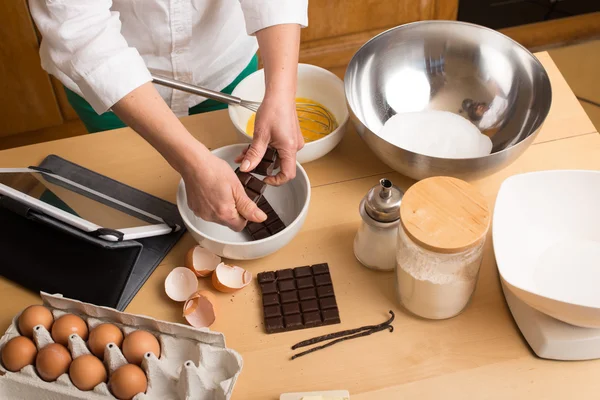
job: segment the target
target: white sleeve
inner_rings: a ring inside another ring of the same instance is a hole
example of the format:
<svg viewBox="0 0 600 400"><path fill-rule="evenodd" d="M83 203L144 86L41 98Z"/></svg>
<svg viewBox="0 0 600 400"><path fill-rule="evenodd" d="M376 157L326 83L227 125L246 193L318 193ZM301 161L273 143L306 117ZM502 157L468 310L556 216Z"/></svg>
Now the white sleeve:
<svg viewBox="0 0 600 400"><path fill-rule="evenodd" d="M246 23L246 28L248 35L253 35L260 30L274 25L295 23L304 28L308 26L308 0L240 0Z"/></svg>
<svg viewBox="0 0 600 400"><path fill-rule="evenodd" d="M40 51L42 66L47 72L55 76L68 86L75 86L74 90L80 93L100 115L109 109L117 102L131 91L151 80L151 75L137 50L129 46L120 32L121 24L118 13L110 10L112 0L29 0L32 17L42 36Z"/></svg>

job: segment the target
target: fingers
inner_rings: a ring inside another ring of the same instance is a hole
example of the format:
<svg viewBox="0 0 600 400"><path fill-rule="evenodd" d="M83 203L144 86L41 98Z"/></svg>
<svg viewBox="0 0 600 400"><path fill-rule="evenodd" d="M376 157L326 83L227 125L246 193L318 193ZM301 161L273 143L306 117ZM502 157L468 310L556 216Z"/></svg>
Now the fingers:
<svg viewBox="0 0 600 400"><path fill-rule="evenodd" d="M288 182L290 180L295 178L296 174L296 163L295 152L287 151L279 152L280 168L280 172L275 176L265 178L264 182L270 185L277 186L281 185Z"/></svg>
<svg viewBox="0 0 600 400"><path fill-rule="evenodd" d="M246 220L259 223L264 221L267 219L267 215L247 196L245 192L241 187L234 190L234 198L236 206L237 211L242 218Z"/></svg>
<svg viewBox="0 0 600 400"><path fill-rule="evenodd" d="M268 143L268 135L258 135L255 133L253 141L249 148L246 151L242 162L240 168L240 170L244 172L248 172L254 169L258 164L261 160L266 150Z"/></svg>
<svg viewBox="0 0 600 400"><path fill-rule="evenodd" d="M248 150L248 147L245 147L241 154L236 157L234 161L235 163L240 164L241 164ZM246 172L248 171L243 171Z"/></svg>

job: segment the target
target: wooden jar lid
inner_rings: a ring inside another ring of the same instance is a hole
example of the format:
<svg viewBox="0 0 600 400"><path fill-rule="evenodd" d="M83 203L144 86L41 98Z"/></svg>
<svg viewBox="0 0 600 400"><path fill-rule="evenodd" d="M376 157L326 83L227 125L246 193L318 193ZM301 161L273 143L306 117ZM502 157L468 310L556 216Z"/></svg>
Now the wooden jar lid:
<svg viewBox="0 0 600 400"><path fill-rule="evenodd" d="M487 202L481 193L471 185L459 179L448 177L432 177L418 182L408 189L403 198L400 209L401 224L410 239L423 248L440 253L455 253L467 250L474 247L484 240L490 224L490 212Z"/></svg>

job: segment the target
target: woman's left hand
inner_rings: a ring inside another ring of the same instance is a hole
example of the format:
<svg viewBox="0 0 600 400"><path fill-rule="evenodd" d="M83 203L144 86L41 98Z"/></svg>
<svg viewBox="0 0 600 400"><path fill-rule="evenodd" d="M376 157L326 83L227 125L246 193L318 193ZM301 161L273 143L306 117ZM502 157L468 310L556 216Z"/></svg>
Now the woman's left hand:
<svg viewBox="0 0 600 400"><path fill-rule="evenodd" d="M304 140L300 130L296 107L295 99L288 94L277 95L267 93L256 115L255 126L252 145L237 158L236 162L241 163L240 170L245 171L251 171L256 167L262 158L268 146L277 149L281 170L276 176L264 178L264 183L277 186L285 183L294 178L296 174L296 154L304 145Z"/></svg>

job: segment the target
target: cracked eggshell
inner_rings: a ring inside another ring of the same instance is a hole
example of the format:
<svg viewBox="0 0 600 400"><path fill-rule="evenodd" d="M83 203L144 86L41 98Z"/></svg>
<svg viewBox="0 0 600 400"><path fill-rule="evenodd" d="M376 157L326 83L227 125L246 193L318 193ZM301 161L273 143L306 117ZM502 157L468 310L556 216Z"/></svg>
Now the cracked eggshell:
<svg viewBox="0 0 600 400"><path fill-rule="evenodd" d="M215 296L211 292L204 290L195 293L184 303L183 315L187 322L192 326L198 328L210 327L216 319L216 307L217 301Z"/></svg>
<svg viewBox="0 0 600 400"><path fill-rule="evenodd" d="M187 252L185 260L185 266L191 270L197 277L206 277L210 276L221 262L221 257L198 245L193 247Z"/></svg>
<svg viewBox="0 0 600 400"><path fill-rule="evenodd" d="M217 267L212 277L212 283L216 290L226 293L231 293L241 289L248 285L252 280L252 274L241 267L235 266L230 266L221 262Z"/></svg>
<svg viewBox="0 0 600 400"><path fill-rule="evenodd" d="M173 300L179 302L186 301L191 295L197 291L198 287L198 281L196 276L190 269L183 267L177 267L170 272L165 281L165 291L168 297Z"/></svg>

